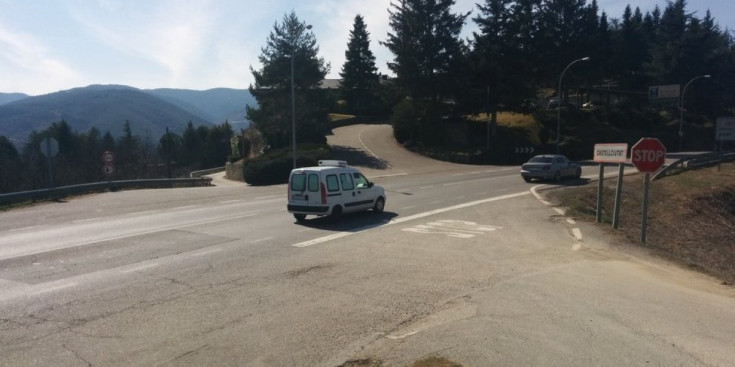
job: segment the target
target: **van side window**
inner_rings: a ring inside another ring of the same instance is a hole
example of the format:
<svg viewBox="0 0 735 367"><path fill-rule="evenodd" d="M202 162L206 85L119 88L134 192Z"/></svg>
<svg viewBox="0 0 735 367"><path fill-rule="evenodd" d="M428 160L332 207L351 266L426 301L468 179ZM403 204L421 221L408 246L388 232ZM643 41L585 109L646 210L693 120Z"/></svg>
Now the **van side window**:
<svg viewBox="0 0 735 367"><path fill-rule="evenodd" d="M310 174L308 178L308 190L311 192L318 192L319 190L319 184L318 175L314 174Z"/></svg>
<svg viewBox="0 0 735 367"><path fill-rule="evenodd" d="M343 191L344 190L353 190L354 186L352 178L350 174L348 173L341 173L340 176Z"/></svg>
<svg viewBox="0 0 735 367"><path fill-rule="evenodd" d="M333 174L331 174L326 176L327 189L330 193L331 192L339 191L339 182L337 176Z"/></svg>
<svg viewBox="0 0 735 367"><path fill-rule="evenodd" d="M358 173L353 173L353 174L355 181L355 186L358 188L368 188L368 181L362 174Z"/></svg>

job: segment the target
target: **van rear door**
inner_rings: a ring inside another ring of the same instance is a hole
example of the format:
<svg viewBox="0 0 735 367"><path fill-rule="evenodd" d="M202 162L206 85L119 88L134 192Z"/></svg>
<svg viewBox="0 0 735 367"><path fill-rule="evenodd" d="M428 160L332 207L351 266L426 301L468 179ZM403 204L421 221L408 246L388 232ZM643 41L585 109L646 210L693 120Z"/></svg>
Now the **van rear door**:
<svg viewBox="0 0 735 367"><path fill-rule="evenodd" d="M289 197L288 195L289 208L293 211L303 211L315 214L319 212L318 207L322 205L321 201L319 183L319 172L315 171L301 170L296 170L292 172L289 182Z"/></svg>

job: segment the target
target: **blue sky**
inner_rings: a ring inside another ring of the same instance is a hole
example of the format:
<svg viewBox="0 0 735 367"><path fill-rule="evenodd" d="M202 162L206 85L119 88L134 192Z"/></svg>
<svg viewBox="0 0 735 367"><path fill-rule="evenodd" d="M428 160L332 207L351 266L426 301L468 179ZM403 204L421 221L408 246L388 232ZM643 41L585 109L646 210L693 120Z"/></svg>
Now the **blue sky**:
<svg viewBox="0 0 735 367"><path fill-rule="evenodd" d="M328 77L337 78L344 60L344 53L355 15L360 14L364 16L371 39L371 46L381 72L388 74L386 63L393 56L378 42L387 39L389 0L73 0L0 0L0 92L18 92L37 95L93 84L122 84L140 88L180 88L201 90L219 87L246 88L252 81L250 66L260 69L257 58L275 22L280 22L284 14L294 10L301 20L311 25L320 47L320 56L332 65ZM735 29L735 0L689 0L687 9L701 18L709 8L721 28ZM657 3L663 10L666 0L598 0L601 9L607 12L609 18L620 18L626 3L641 7L642 11L651 10ZM466 12L474 9L479 0L456 0L455 12ZM474 23L470 21L465 27L465 37L471 34Z"/></svg>

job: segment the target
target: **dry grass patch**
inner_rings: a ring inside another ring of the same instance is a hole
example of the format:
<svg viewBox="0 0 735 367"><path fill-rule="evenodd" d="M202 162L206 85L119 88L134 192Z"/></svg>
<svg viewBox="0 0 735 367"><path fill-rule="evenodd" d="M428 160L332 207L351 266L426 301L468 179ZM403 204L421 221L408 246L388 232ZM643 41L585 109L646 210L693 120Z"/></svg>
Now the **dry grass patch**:
<svg viewBox="0 0 735 367"><path fill-rule="evenodd" d="M610 225L613 212L616 179L609 179L604 181L603 221L606 228L619 235L625 243L651 248L686 265L714 275L731 285L735 280L735 164L727 163L717 167L688 171L652 182L650 186L647 239L645 244L640 243L642 203L644 174L626 176L624 181L619 230L612 230ZM597 184L577 188L566 188L548 191L551 199L570 209L570 215L589 221L595 221Z"/></svg>

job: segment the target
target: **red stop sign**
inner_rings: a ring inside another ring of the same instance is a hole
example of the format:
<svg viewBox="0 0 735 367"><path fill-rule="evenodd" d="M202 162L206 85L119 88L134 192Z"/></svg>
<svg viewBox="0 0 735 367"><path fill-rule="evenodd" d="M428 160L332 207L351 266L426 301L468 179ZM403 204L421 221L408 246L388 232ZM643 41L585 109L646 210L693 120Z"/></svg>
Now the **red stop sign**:
<svg viewBox="0 0 735 367"><path fill-rule="evenodd" d="M642 138L631 148L631 163L637 168L639 172L650 173L654 172L660 168L665 162L666 149L662 143L656 138Z"/></svg>

